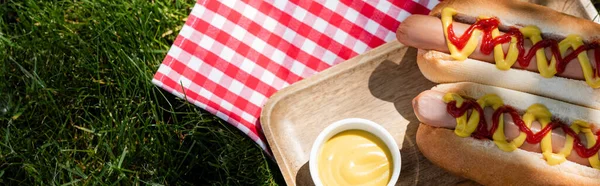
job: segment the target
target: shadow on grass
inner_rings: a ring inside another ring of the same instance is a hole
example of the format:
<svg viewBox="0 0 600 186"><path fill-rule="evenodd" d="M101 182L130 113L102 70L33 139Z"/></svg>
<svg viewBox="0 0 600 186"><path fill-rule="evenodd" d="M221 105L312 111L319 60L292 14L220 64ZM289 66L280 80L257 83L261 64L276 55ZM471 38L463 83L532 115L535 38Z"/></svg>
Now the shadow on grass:
<svg viewBox="0 0 600 186"><path fill-rule="evenodd" d="M189 165L186 172L179 177L182 181L195 184L218 183L224 183L227 185L245 185L249 184L272 185L286 185L280 170L276 162L271 158L253 141L242 132L225 121L202 110L189 103L178 98L163 90L161 90L167 99L162 102L161 105L176 104L174 111L176 113L187 112L191 109L209 116L212 122L198 122L196 126L189 126L189 130L193 130L192 134L185 137L182 142L182 146L189 147L188 156L180 163L183 165ZM164 113L165 121L184 121L189 120L188 116L168 113Z"/></svg>

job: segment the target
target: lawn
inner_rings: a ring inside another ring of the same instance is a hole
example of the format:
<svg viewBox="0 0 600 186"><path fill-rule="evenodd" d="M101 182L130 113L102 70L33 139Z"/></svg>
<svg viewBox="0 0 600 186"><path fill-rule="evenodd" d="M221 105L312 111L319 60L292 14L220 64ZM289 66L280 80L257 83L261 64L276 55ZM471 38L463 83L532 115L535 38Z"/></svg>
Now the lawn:
<svg viewBox="0 0 600 186"><path fill-rule="evenodd" d="M253 142L236 129L223 121L184 101L175 97L151 84L151 79L187 17L195 0L54 0L50 1L28 0L0 0L0 184L30 185L35 184L75 185L120 184L128 185L137 184L192 185L200 184L233 185L279 185L284 184L276 164Z"/></svg>

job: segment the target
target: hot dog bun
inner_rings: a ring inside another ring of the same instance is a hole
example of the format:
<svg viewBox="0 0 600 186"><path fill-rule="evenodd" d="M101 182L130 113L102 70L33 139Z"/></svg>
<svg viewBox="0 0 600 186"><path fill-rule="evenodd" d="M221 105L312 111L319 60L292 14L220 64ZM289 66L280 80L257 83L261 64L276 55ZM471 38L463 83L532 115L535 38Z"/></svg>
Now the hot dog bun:
<svg viewBox="0 0 600 186"><path fill-rule="evenodd" d="M512 69L504 71L498 70L494 64L472 59L467 59L463 61L457 61L452 59L448 54L432 50L423 50L419 49L417 56L417 63L420 70L428 80L438 83L461 82L466 81L501 87L520 91L560 100L582 106L598 109L600 109L600 89L593 89L583 81L559 77L545 78L539 75L539 73L517 69Z"/></svg>
<svg viewBox="0 0 600 186"><path fill-rule="evenodd" d="M600 170L568 161L552 166L545 161L540 153L529 152L520 149L510 152L501 151L491 140L480 140L470 137L463 138L456 135L452 129L431 127L425 123L421 123L418 129L416 137L417 145L423 155L435 164L454 174L468 178L485 185L600 185ZM503 88L465 82L463 83L441 84L431 89L440 92L453 92L462 95L476 98L491 93L496 94L502 98L506 104L523 111L530 105L536 103L544 104L553 115L568 123L576 118L593 123L600 123L600 111L570 104L530 94Z"/></svg>
<svg viewBox="0 0 600 186"><path fill-rule="evenodd" d="M442 10L446 7L450 7L455 9L460 13L457 16L460 22L473 23L476 17L483 15L496 17L500 19L503 26L517 26L534 25L538 26L543 33L553 35L560 37L565 37L570 34L578 34L582 36L584 40L589 42L600 39L600 25L597 24L590 20L580 18L560 12L554 10L548 7L516 0L495 0L491 1L487 0L446 0L441 2L432 9L430 15L435 16L439 16ZM465 19L471 17L470 21Z"/></svg>
<svg viewBox="0 0 600 186"><path fill-rule="evenodd" d="M591 108L600 109L600 89L591 88L585 81L555 76L551 78L544 78L539 73L520 69L500 70L494 64L469 58L463 61L457 61L451 58L449 54L432 50L419 49L417 60L418 66L426 78L437 83L458 82L467 81L513 89L538 95L548 97ZM570 34L576 34L581 36L585 42L597 41L600 36L600 25L588 20L579 18L559 12L543 6L512 0L496 0L492 1L480 0L469 1L465 0L448 0L440 3L431 11L430 15L438 17L443 8L448 7L456 9L459 14L455 16L458 22L473 23L478 15L496 16L503 26L512 26L521 27L527 25L534 25L540 28L544 38L554 38L559 40ZM401 33L400 28L397 33L398 40L402 41L411 36ZM581 66L577 65L576 70L580 70Z"/></svg>
<svg viewBox="0 0 600 186"><path fill-rule="evenodd" d="M455 135L452 130L432 127L425 124L420 124L417 133L417 144L420 150L430 161L456 175L468 178L484 185L596 185L600 184L600 175L589 167L582 166L572 162L566 162L562 164L550 167L545 161L541 159L541 154L526 151L518 149L512 152L505 152L497 148L491 140L483 141L470 138L461 138Z"/></svg>

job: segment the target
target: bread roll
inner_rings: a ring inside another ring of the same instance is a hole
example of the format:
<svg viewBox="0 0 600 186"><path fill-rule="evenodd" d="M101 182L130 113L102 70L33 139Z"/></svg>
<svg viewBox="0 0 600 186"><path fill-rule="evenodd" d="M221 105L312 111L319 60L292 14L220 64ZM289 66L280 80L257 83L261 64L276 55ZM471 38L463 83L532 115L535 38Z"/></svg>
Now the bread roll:
<svg viewBox="0 0 600 186"><path fill-rule="evenodd" d="M544 78L539 73L514 68L505 71L497 69L494 64L471 59L457 61L451 58L449 54L436 51L419 49L417 62L421 71L427 79L437 83L458 82L467 81L513 89L559 100L591 108L600 109L600 89L591 88L585 81L566 78L555 76L551 78ZM494 16L501 20L501 25L521 27L527 25L534 25L540 28L545 38L561 39L570 34L580 35L586 43L600 39L600 25L588 20L579 18L556 11L544 6L512 0L448 0L440 3L431 11L430 15L438 17L443 8L449 7L456 9L459 14L454 17L463 22L474 22L476 17L480 15Z"/></svg>
<svg viewBox="0 0 600 186"><path fill-rule="evenodd" d="M454 174L468 178L485 185L600 185L600 170L568 161L552 166L544 160L541 153L530 152L519 149L509 152L502 151L490 140L480 140L470 137L463 138L456 135L452 129L432 127L423 122L418 129L416 139L417 144L422 154L435 164ZM600 111L565 103L555 100L503 88L465 82L463 83L441 84L431 89L442 92L451 92L470 97L477 98L489 93L493 93L501 97L505 103L519 110L526 110L528 106L537 103L544 104L553 115L568 123L576 118L593 123L600 123Z"/></svg>

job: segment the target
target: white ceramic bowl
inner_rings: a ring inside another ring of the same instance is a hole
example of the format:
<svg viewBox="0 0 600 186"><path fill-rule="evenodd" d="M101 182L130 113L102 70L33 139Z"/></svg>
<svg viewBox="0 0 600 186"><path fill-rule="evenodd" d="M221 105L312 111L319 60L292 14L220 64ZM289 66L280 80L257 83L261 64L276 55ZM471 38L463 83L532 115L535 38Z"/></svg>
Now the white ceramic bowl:
<svg viewBox="0 0 600 186"><path fill-rule="evenodd" d="M396 185L401 169L401 157L399 149L396 142L389 132L380 125L372 121L359 118L348 118L346 119L340 120L331 124L320 133L313 144L310 154L309 167L312 179L316 186L321 186L323 185L319 176L318 163L318 156L322 146L325 142L338 133L348 130L356 129L368 132L380 138L386 145L391 153L393 170L388 186Z"/></svg>

